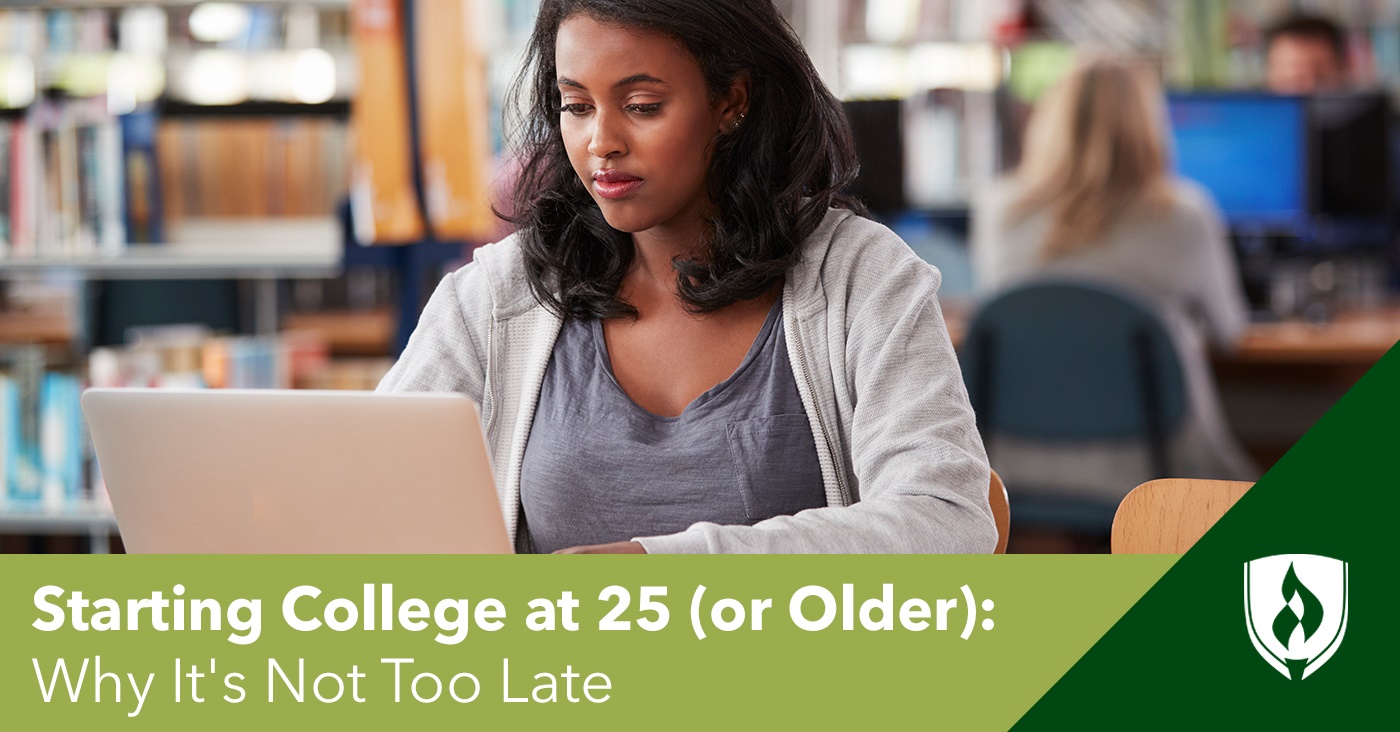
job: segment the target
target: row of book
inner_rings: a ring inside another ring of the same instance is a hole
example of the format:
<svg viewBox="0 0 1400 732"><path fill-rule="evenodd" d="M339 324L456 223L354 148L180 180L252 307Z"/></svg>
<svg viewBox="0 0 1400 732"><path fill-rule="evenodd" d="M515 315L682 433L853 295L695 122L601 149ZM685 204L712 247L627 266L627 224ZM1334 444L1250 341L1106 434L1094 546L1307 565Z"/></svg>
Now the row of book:
<svg viewBox="0 0 1400 732"><path fill-rule="evenodd" d="M287 331L273 337L239 337L213 336L200 326L162 326L133 329L133 342L125 347L95 349L88 358L88 383L95 387L287 389L373 390L394 363L391 357L331 359L325 338L315 332Z"/></svg>
<svg viewBox="0 0 1400 732"><path fill-rule="evenodd" d="M291 389L308 375L324 367L329 359L329 351L323 339L313 333L284 333L274 336L216 336L203 326L193 324L131 328L125 347L95 349L88 358L89 381L94 387Z"/></svg>
<svg viewBox="0 0 1400 732"><path fill-rule="evenodd" d="M327 216L349 187L350 141L348 126L343 120L313 117L288 117L271 119L165 119L159 123L155 143L165 219L172 222L187 217Z"/></svg>
<svg viewBox="0 0 1400 732"><path fill-rule="evenodd" d="M498 221L492 212L490 196L495 164L491 154L493 97L489 81L490 43L477 24L484 4L459 0L421 0L410 5L387 0L365 0L356 4L352 28L358 66L358 96L351 113L355 132L354 171L350 197L354 236L362 244L440 241L486 241L498 232Z"/></svg>
<svg viewBox="0 0 1400 732"><path fill-rule="evenodd" d="M242 66L249 99L283 99L271 94L311 93L296 83L309 73L318 96L333 87L332 99L349 94L349 7L320 4L244 4L205 8L209 4L147 5L92 3L92 7L0 8L0 71L0 105L13 104L22 109L0 110L0 257L49 259L111 254L130 244L164 243L167 220L185 217L329 216L348 187L349 137L344 120L304 118L210 119L160 119L150 103L158 97L168 101L195 100L189 92L240 83L220 75L228 64L194 75L195 60L220 53ZM10 95L4 90L17 83L27 94Z"/></svg>
<svg viewBox="0 0 1400 732"><path fill-rule="evenodd" d="M360 359L331 363L324 342L311 333L286 333L270 337L216 337L201 326L174 326L132 329L129 344L116 348L99 348L90 353L86 375L52 369L43 346L0 346L0 510L54 511L106 501L100 468L96 463L81 410L80 395L85 387L204 388L287 388L372 389L392 364L392 359Z"/></svg>
<svg viewBox="0 0 1400 732"><path fill-rule="evenodd" d="M0 257L57 259L117 253L129 244L163 243L167 224L189 218L326 217L349 188L350 134L345 120L305 116L250 119L203 118L159 119L150 110L119 116L109 115L99 99L38 102L19 117L0 120L0 237Z"/></svg>
<svg viewBox="0 0 1400 732"><path fill-rule="evenodd" d="M44 349L32 346L0 347L0 472L5 488L0 493L0 504L56 510L93 498L85 491L84 466L90 453L79 401L82 385L81 378L71 374L46 371Z"/></svg>
<svg viewBox="0 0 1400 732"><path fill-rule="evenodd" d="M82 9L0 9L0 67L9 59L17 62L0 80L0 106L25 106L5 93L7 86L17 84L32 98L34 90L55 90L76 96L108 95L115 107L162 97L197 103L226 103L229 98L314 103L330 98L347 98L352 92L347 7L320 7L299 3L276 5L212 3L165 8L149 5L119 8L97 7ZM307 83L321 91L309 92Z"/></svg>
<svg viewBox="0 0 1400 732"><path fill-rule="evenodd" d="M267 4L241 3L230 13L227 7L214 12L200 11L197 4L143 5L95 1L89 8L0 8L0 52L38 55L90 54L114 50L139 53L161 53L170 48L214 46L248 51L315 46L344 46L348 41L348 8L325 4L301 3Z"/></svg>
<svg viewBox="0 0 1400 732"><path fill-rule="evenodd" d="M118 250L127 242L123 149L120 123L97 100L76 100L63 103L40 102L19 119L0 121L0 217L0 256L27 257L69 257Z"/></svg>
<svg viewBox="0 0 1400 732"><path fill-rule="evenodd" d="M1036 0L1033 4L1033 12L1041 27L1035 35L1051 38L1080 46L1152 56L1160 55L1167 46L1171 27L1165 20L1170 4L1157 0Z"/></svg>

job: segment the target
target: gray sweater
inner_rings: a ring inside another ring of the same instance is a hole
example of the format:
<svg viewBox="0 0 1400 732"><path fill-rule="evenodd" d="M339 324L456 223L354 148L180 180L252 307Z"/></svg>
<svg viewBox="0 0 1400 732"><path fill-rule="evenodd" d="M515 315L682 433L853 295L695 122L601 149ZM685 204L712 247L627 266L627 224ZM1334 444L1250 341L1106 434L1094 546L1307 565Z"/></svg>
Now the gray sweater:
<svg viewBox="0 0 1400 732"><path fill-rule="evenodd" d="M701 523L674 535L636 538L651 553L986 553L994 549L997 534L988 504L989 467L936 297L940 276L885 227L843 210L832 210L803 245L802 262L789 271L784 287L783 325L789 356L815 442L828 506L741 527ZM535 300L527 284L522 256L514 237L477 249L472 263L445 278L431 298L403 355L379 386L379 391L459 391L479 402L507 529L514 540L519 518L521 465L544 374L563 321Z"/></svg>
<svg viewBox="0 0 1400 732"><path fill-rule="evenodd" d="M1173 476L1256 481L1259 472L1230 431L1216 390L1208 356L1208 339L1221 349L1230 349L1248 325L1246 301L1223 221L1213 200L1203 188L1186 180L1173 181L1174 203L1168 210L1157 212L1134 209L1123 215L1098 243L1051 262L1042 262L1038 253L1050 226L1049 213L1041 212L1018 218L1009 211L1024 189L1011 178L998 183L978 198L971 252L978 286L986 296L1042 276L1090 278L1127 288L1148 302L1162 319L1179 350L1187 389L1188 411L1185 422L1169 442L1169 453ZM1163 476L1154 474L1143 446L1118 442L1082 443L1070 447L994 435L989 441L1000 477L1026 494L1042 487L1058 494L1118 503L1136 484Z"/></svg>

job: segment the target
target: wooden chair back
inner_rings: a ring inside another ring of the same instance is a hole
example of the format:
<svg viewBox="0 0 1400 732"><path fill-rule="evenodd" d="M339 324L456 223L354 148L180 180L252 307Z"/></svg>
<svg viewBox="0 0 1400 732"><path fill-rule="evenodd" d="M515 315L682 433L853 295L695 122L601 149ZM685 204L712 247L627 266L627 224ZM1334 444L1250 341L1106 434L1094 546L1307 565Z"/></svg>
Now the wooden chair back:
<svg viewBox="0 0 1400 732"><path fill-rule="evenodd" d="M993 470L991 474L989 493L989 501L994 518L998 534L998 540L995 553L1000 554L1005 554L1009 537L1010 525L1010 514L1008 494L998 474Z"/></svg>
<svg viewBox="0 0 1400 732"><path fill-rule="evenodd" d="M1129 493L1119 505L1112 525L1111 547L1114 554L1183 554L1212 527L1254 484L1248 482L1184 479L1160 479L1142 484Z"/></svg>

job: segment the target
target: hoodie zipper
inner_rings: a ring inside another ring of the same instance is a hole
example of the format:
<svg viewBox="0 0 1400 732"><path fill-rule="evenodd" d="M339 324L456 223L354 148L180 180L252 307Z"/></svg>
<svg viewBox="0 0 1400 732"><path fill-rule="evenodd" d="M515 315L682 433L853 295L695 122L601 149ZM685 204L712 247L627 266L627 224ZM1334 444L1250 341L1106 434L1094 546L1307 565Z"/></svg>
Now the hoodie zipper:
<svg viewBox="0 0 1400 732"><path fill-rule="evenodd" d="M518 534L521 509L521 487L520 480L525 453L525 444L519 444L518 455L512 457L512 471L507 475L515 475L508 488L508 498L513 508L509 514L507 522L508 533L513 543L519 540ZM525 439L528 439L547 367L549 355L545 355L545 364L541 365L532 382L525 386L530 398L521 414L520 420L528 420L532 423L525 430Z"/></svg>
<svg viewBox="0 0 1400 732"><path fill-rule="evenodd" d="M490 407L487 411L487 419L484 431L493 444L497 441L491 436L497 420L498 411L496 398L494 392L499 386L499 380L496 376L496 370L497 366L494 351L494 334L497 323L493 321L487 329L486 338L487 368L489 383L489 387L483 390L483 402L490 401ZM505 517L508 533L513 547L516 540L516 535L518 531L518 510L512 510L505 513ZM514 491L515 497L512 502L518 504L518 491Z"/></svg>
<svg viewBox="0 0 1400 732"><path fill-rule="evenodd" d="M832 462L839 494L843 502L842 506L849 506L851 502L851 496L846 486L843 469L828 430L820 405L817 400L816 392L807 363L806 353L799 327L795 327L794 332L797 337L793 339L796 346L799 366L813 404L822 438ZM798 323L795 313L793 317L794 327Z"/></svg>
<svg viewBox="0 0 1400 732"><path fill-rule="evenodd" d="M493 336L496 325L493 318L487 329L486 338L486 357L487 371L486 376L488 382L483 390L483 408L487 414L487 421L483 432L490 438L497 417L496 400L493 393L498 381L495 377L495 360L493 350ZM489 400L489 409L486 405Z"/></svg>

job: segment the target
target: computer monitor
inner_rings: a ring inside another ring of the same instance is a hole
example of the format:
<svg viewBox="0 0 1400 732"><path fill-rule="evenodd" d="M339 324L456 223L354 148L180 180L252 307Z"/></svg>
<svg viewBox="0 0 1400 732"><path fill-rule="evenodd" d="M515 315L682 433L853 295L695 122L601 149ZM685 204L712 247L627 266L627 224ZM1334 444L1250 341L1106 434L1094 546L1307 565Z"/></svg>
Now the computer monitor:
<svg viewBox="0 0 1400 732"><path fill-rule="evenodd" d="M860 198L877 215L890 216L907 208L905 185L903 103L899 100L843 101L843 107L850 124L860 165L860 172L849 192Z"/></svg>
<svg viewBox="0 0 1400 732"><path fill-rule="evenodd" d="M1313 211L1318 218L1357 222L1388 220L1393 205L1390 138L1390 110L1387 95L1378 92L1317 95L1309 99L1309 128L1312 153L1312 189Z"/></svg>
<svg viewBox="0 0 1400 732"><path fill-rule="evenodd" d="M1308 220L1308 162L1307 109L1303 98L1252 94L1175 93L1168 96L1176 170L1179 175L1197 181L1212 193L1228 222L1235 228L1282 233L1294 232Z"/></svg>

